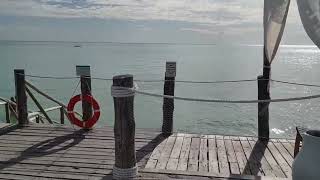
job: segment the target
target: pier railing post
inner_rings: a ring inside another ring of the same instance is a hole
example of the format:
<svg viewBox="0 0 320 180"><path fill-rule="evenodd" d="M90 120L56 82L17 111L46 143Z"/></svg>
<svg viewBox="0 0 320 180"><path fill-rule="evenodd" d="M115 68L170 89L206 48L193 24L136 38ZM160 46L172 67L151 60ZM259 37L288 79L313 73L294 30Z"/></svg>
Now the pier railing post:
<svg viewBox="0 0 320 180"><path fill-rule="evenodd" d="M258 135L260 140L268 140L269 138L269 102L264 102L262 103L258 103ZM263 58L265 58L264 62L263 75L259 76L258 77L258 99L261 100L270 100L269 84L270 80L270 72L271 68L269 63L267 61L266 57Z"/></svg>
<svg viewBox="0 0 320 180"><path fill-rule="evenodd" d="M163 119L162 132L166 134L171 134L173 131L173 121L174 103L174 99L164 98L163 101ZM164 95L174 96L175 87L176 67L176 62L166 62L165 82L164 83Z"/></svg>
<svg viewBox="0 0 320 180"><path fill-rule="evenodd" d="M115 164L113 170L113 179L131 179L137 176L136 156L135 147L135 131L134 108L134 92L129 88L133 87L133 75L121 75L113 77L112 95L114 100L114 106L115 118L114 127L115 149Z"/></svg>
<svg viewBox="0 0 320 180"><path fill-rule="evenodd" d="M6 123L10 123L10 112L9 103L6 103L5 106L5 111L6 119Z"/></svg>
<svg viewBox="0 0 320 180"><path fill-rule="evenodd" d="M25 73L23 69L16 69L14 70L15 82L15 92L17 100L17 108L18 120L18 124L21 126L28 124L28 120L27 101L26 91L25 78Z"/></svg>
<svg viewBox="0 0 320 180"><path fill-rule="evenodd" d="M60 113L60 122L61 124L65 124L64 110L64 107L62 107L59 109Z"/></svg>
<svg viewBox="0 0 320 180"><path fill-rule="evenodd" d="M77 75L80 76L81 88L81 95L91 95L91 79L90 66L76 66ZM82 101L82 109L83 115L82 120L85 121L92 117L93 112L91 104L85 101Z"/></svg>

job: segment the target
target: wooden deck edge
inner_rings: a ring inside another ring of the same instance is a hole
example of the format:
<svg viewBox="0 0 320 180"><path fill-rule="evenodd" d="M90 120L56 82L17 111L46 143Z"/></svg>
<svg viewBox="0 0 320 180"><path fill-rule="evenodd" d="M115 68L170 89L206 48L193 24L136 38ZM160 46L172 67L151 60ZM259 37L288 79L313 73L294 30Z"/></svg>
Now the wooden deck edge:
<svg viewBox="0 0 320 180"><path fill-rule="evenodd" d="M219 139L222 137L231 137L242 137L253 138L257 138L256 136L244 135L231 135L211 134L203 134L191 133L174 131L171 136L175 136L177 137L185 135L183 134L187 134L191 137L199 137L204 136L209 139L213 138L210 136L220 136L215 138ZM27 124L22 127L36 127L43 128L62 129L67 128L76 129L80 129L80 128L65 124L53 124L55 125L49 124L42 124L30 123L32 124ZM151 132L149 133L161 133L161 129L157 128L136 128L136 132L139 132L139 130ZM276 140L281 140L285 139L290 141L294 141L296 139L293 137L289 137L291 138L285 137L280 138L278 137L273 137L269 139ZM95 128L92 129L98 129L96 130L105 129L103 128L113 129L113 126L99 126ZM9 126L16 125L18 128L17 124L8 124ZM0 125L0 134L2 130L1 126ZM6 124L8 123L0 123L1 124Z"/></svg>
<svg viewBox="0 0 320 180"><path fill-rule="evenodd" d="M1 123L2 125L0 127L0 135L2 135L6 133L15 129L19 128L19 125L17 124Z"/></svg>
<svg viewBox="0 0 320 180"><path fill-rule="evenodd" d="M156 169L149 169L145 168L147 169L141 169L140 168L139 173L146 173L165 174L177 175L186 176L197 176L206 177L217 178L232 179L251 180L291 180L291 178L278 178L261 176L245 175L234 175L232 174L228 175L216 174L205 172L201 172L193 171L195 172L186 171L172 170L162 169L164 170Z"/></svg>

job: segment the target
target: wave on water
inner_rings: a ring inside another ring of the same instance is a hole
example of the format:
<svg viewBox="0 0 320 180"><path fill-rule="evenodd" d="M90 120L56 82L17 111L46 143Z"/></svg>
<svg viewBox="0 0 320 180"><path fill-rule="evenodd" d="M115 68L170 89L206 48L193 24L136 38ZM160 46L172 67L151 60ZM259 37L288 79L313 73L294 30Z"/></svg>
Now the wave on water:
<svg viewBox="0 0 320 180"><path fill-rule="evenodd" d="M286 132L280 129L274 128L272 128L271 131L272 132L278 135L283 134Z"/></svg>

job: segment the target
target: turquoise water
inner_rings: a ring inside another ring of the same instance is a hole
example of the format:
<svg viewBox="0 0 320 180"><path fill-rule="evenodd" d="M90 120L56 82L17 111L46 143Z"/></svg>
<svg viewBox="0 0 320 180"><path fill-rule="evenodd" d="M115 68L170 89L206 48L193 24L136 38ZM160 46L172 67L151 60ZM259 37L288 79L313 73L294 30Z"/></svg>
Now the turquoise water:
<svg viewBox="0 0 320 180"><path fill-rule="evenodd" d="M102 44L84 43L81 48L74 48L72 43L54 43L44 42L40 43L2 42L0 46L0 96L9 97L14 95L13 69L18 68L24 68L27 74L51 76L75 76L75 65L91 65L92 76L96 77L111 78L115 75L124 74L133 74L135 79L153 79L160 80L164 78L165 61L177 61L177 75L176 79L202 81L249 79L255 79L262 71L262 46L234 45L193 45L171 44L126 44L108 43ZM243 135L256 135L257 129L257 104L220 104L195 102L175 101L174 126L177 131L203 133L213 133ZM305 83L320 84L320 52L315 46L281 46L277 58L273 63L272 74L273 79ZM291 136L294 132L294 127L298 125L313 127L320 127L320 106L319 100L276 103L270 104L270 124L273 136ZM217 99L257 99L257 87L256 82L246 82L242 83L218 84L188 84L176 83L176 96ZM137 127L146 128L160 128L162 119L162 99L138 95L135 98L135 118ZM42 79L27 77L27 79L43 90L60 100L67 103L75 90L78 80L64 80ZM102 111L102 116L99 122L99 126L106 125L113 126L114 115L113 110L113 101L110 95L111 81L93 80L93 94L100 103ZM320 93L320 88L302 87L276 83L271 83L271 98L283 98L316 94ZM137 82L139 89L144 91L162 94L163 90L163 83L145 83ZM42 103L47 107L55 105L37 95ZM0 106L0 119L4 119L4 108ZM36 110L35 106L29 101L29 110ZM49 114L57 119L58 114L54 112ZM76 94L80 92L78 88Z"/></svg>

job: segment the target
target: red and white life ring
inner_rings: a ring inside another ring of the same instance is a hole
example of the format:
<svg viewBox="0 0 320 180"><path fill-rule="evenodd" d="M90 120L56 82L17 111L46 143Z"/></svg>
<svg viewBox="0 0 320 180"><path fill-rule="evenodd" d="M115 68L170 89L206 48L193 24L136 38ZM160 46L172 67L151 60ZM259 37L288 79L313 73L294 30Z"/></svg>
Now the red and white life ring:
<svg viewBox="0 0 320 180"><path fill-rule="evenodd" d="M71 98L67 107L67 111L69 119L71 122L71 123L83 128L91 128L98 120L100 116L100 107L97 101L90 95L77 95ZM83 121L79 119L75 116L74 110L75 104L81 101L85 101L91 104L93 108L94 112L93 116L87 120L85 121Z"/></svg>

